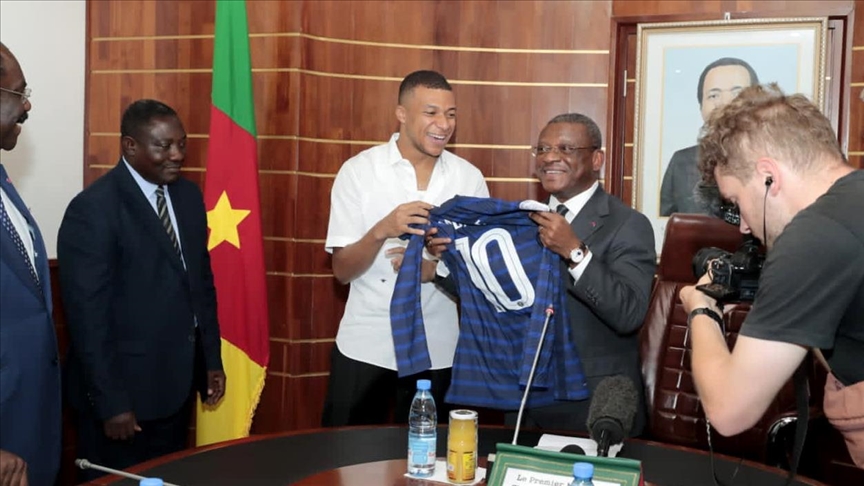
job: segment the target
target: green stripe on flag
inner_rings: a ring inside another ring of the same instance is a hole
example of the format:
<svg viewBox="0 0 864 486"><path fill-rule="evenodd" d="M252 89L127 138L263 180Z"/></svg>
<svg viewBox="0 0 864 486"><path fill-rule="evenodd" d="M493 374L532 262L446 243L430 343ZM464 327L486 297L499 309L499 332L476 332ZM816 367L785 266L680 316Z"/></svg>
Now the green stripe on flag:
<svg viewBox="0 0 864 486"><path fill-rule="evenodd" d="M216 17L213 68L212 101L214 106L225 113L237 124L254 136L256 136L249 42L247 21L246 2L234 0L216 0Z"/></svg>

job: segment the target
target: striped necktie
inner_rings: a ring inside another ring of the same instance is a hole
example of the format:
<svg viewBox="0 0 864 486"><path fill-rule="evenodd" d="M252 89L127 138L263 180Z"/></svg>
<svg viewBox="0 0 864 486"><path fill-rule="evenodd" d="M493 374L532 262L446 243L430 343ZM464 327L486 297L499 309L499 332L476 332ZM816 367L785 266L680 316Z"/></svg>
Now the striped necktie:
<svg viewBox="0 0 864 486"><path fill-rule="evenodd" d="M182 257L182 255L175 231L173 227L167 207L167 205L164 193L164 186L159 185L156 191L156 195L157 201L156 201L158 216L174 247L176 252Z"/></svg>
<svg viewBox="0 0 864 486"><path fill-rule="evenodd" d="M18 232L13 225L4 204L2 198L0 198L0 224L9 234L15 247L24 260L29 271L30 275L40 292L42 291L41 283L39 279L31 259L27 252L26 248Z"/></svg>

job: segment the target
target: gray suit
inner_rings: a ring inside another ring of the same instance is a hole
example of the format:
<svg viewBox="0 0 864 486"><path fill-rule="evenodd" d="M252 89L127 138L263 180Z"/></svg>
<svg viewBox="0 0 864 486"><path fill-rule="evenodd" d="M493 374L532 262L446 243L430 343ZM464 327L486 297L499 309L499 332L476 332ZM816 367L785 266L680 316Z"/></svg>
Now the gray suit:
<svg viewBox="0 0 864 486"><path fill-rule="evenodd" d="M647 311L656 263L655 245L651 225L645 216L599 188L571 224L575 234L586 243L592 255L591 260L575 286L569 273L564 272L568 292L567 307L569 320L591 392L604 377L621 374L631 378L639 391L639 405L632 435L638 435L644 427L646 418L639 357L639 331ZM547 429L585 431L590 399L576 402L567 402L526 411L523 420L524 426ZM508 414L507 423L515 423L515 414Z"/></svg>
<svg viewBox="0 0 864 486"><path fill-rule="evenodd" d="M661 189L660 216L668 216L674 213L692 213L713 215L716 211L714 207L719 204L719 195L716 189L709 187L703 187L701 174L698 165L698 146L692 146L677 151L673 154L663 178Z"/></svg>

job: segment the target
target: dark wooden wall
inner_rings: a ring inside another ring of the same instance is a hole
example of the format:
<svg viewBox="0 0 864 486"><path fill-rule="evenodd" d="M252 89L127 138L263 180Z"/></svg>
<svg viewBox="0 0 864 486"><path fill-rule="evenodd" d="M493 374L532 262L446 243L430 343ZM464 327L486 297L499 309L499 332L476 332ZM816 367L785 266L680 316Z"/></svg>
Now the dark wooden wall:
<svg viewBox="0 0 864 486"><path fill-rule="evenodd" d="M864 105L856 96L864 86L864 27L864 1L721 1L680 2L660 1L248 1L260 161L260 177L271 326L271 365L252 432L264 433L318 426L328 374L328 358L348 290L333 279L328 256L323 250L332 181L342 162L362 149L384 142L398 126L393 113L399 80L410 71L427 68L441 71L454 84L460 116L451 150L473 162L486 174L493 196L505 198L544 197L532 174L532 160L528 148L547 119L562 112L577 111L593 117L608 135L615 128L620 147L604 171L608 188L629 202L633 173L626 153L633 129L613 119L613 94L622 88L615 75L619 26L636 22L721 19L724 12L750 17L833 16L842 20L852 41L844 43L840 113L853 164L864 167ZM140 97L158 98L178 110L190 136L185 176L203 185L209 118L214 9L212 0L88 1L88 48L85 183L89 184L116 164L119 153L119 121L124 106Z"/></svg>
<svg viewBox="0 0 864 486"><path fill-rule="evenodd" d="M292 1L249 1L248 6L260 157L260 177L271 324L271 363L253 431L268 432L318 426L328 374L328 359L348 290L335 282L324 247L332 182L342 162L361 150L386 141L398 127L394 113L398 84L408 72L426 68L442 71L454 86L460 113L452 150L476 164L486 176L493 196L505 198L543 197L532 174L533 161L528 149L545 121L562 112L581 111L606 127L610 2ZM184 176L203 183L209 118L214 12L213 1L139 1L89 2L89 55L85 182L89 184L112 167L118 158L119 121L123 108L135 98L159 98L179 111L190 137Z"/></svg>

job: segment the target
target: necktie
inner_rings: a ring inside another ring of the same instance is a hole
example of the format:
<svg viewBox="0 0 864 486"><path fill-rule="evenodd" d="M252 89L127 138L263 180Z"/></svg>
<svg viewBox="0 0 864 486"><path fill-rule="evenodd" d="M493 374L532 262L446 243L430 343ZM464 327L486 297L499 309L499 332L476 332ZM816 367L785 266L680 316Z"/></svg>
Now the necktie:
<svg viewBox="0 0 864 486"><path fill-rule="evenodd" d="M0 198L0 223L3 227L10 235L14 245L25 262L29 271L31 277L41 293L42 287L37 274L23 242L18 232L13 225L3 202L2 198Z"/></svg>
<svg viewBox="0 0 864 486"><path fill-rule="evenodd" d="M563 204L559 204L556 209L556 212L566 218L567 215L569 211L567 207Z"/></svg>
<svg viewBox="0 0 864 486"><path fill-rule="evenodd" d="M156 191L157 203L157 210L159 218L173 245L177 253L182 256L178 241L168 211L166 201L164 194L164 186L159 185Z"/></svg>

